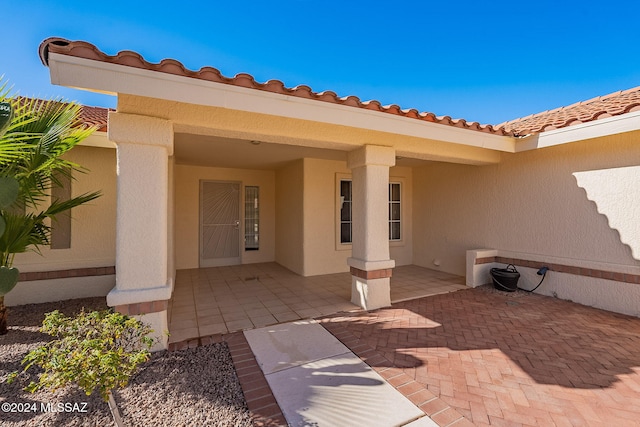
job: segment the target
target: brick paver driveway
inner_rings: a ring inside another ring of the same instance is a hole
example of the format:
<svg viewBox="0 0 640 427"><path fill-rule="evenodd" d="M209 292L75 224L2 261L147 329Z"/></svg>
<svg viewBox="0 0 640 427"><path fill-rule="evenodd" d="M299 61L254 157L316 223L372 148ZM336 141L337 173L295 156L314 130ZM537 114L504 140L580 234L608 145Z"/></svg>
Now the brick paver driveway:
<svg viewBox="0 0 640 427"><path fill-rule="evenodd" d="M640 319L596 309L552 298L522 293L512 294L496 293L487 288L465 290L396 304L391 309L334 315L322 320L326 327L441 425L554 426L613 426L640 425Z"/></svg>

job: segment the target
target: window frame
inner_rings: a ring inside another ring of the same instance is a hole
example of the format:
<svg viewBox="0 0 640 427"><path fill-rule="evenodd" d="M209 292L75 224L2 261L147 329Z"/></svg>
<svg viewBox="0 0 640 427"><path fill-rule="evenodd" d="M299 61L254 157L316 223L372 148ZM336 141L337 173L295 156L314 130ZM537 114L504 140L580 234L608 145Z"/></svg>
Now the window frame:
<svg viewBox="0 0 640 427"><path fill-rule="evenodd" d="M260 186L244 186L243 208L243 240L244 252L256 252L260 250ZM250 204L248 200L248 190L255 190L255 197L253 203L255 205L254 210L254 215L248 215L247 211ZM254 233L247 233L248 221L252 221L255 228ZM247 237L251 237L255 237L256 243L255 247L247 245Z"/></svg>
<svg viewBox="0 0 640 427"><path fill-rule="evenodd" d="M335 249L338 251L352 250L352 242L341 242L341 226L342 222L341 217L341 182L346 181L353 182L352 175L343 173L336 173L336 178L335 187L336 191L335 196L335 235ZM407 226L407 219L405 212L407 208L406 199L404 192L405 185L405 178L390 176L389 181L389 189L391 189L391 184L398 184L400 191L400 220L394 220L400 223L400 239L388 239L390 247L399 246L404 246L405 242L405 230ZM391 206L388 197L387 207ZM390 224L391 219L389 217L386 223Z"/></svg>
<svg viewBox="0 0 640 427"><path fill-rule="evenodd" d="M51 250L58 250L71 249L72 239L72 232L71 209L58 214L55 219L51 219L50 225L51 229L50 233L49 246ZM55 178L61 185L52 185L50 197L52 204L54 200L67 201L73 197L72 190L72 180L71 171L68 174L56 173Z"/></svg>
<svg viewBox="0 0 640 427"><path fill-rule="evenodd" d="M389 181L389 192L388 203L389 213L388 217L389 231L389 242L399 242L403 240L403 227L404 229L403 220L403 214L402 199L403 201L402 192L402 183L398 181ZM399 238L392 238L392 224L398 223ZM392 186L398 185L398 200L392 200ZM392 218L393 207L394 203L398 205L398 220Z"/></svg>
<svg viewBox="0 0 640 427"><path fill-rule="evenodd" d="M353 237L353 190L352 179L339 179L339 207L338 211L339 223L338 231L339 243L342 245L351 245ZM349 200L344 199L342 192L343 187L343 183L349 183ZM349 230L349 241L343 241L343 230L346 224ZM348 207L348 218L346 221L343 217L345 207Z"/></svg>

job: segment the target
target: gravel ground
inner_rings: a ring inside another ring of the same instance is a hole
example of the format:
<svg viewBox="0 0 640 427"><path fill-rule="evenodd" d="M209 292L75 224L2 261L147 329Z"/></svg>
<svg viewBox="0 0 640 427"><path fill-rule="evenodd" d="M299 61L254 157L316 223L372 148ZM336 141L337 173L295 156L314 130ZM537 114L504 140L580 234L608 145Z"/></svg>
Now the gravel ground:
<svg viewBox="0 0 640 427"><path fill-rule="evenodd" d="M126 426L204 426L243 427L252 425L249 412L226 343L218 343L213 345L173 352L156 352L140 369L126 388L113 392ZM5 426L105 426L114 425L107 405L96 392L89 396L73 385L54 393L43 391L32 394L22 390L28 383L28 378L22 378L12 384L5 383L8 373L21 369L20 361L31 350L45 343L51 337L38 331L45 313L58 309L68 315L76 314L83 307L89 310L106 308L104 298L86 298L53 303L35 304L9 308L9 334L0 337L0 425ZM69 404L70 412L52 412L44 410L50 403L55 407L60 403ZM28 404L32 412L7 412L4 404L17 404L8 410L22 409L18 405ZM36 370L32 368L31 379L36 380Z"/></svg>

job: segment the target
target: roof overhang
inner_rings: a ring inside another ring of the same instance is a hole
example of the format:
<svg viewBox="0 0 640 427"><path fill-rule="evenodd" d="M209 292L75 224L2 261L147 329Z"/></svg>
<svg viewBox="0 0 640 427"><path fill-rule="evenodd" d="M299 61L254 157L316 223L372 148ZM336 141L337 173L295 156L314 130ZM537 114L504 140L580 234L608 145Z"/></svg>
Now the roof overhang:
<svg viewBox="0 0 640 427"><path fill-rule="evenodd" d="M50 69L52 83L65 86L119 96L117 109L127 113L161 117L174 122L174 129L189 133L241 139L261 135L266 142L350 151L365 144L393 146L399 155L417 159L449 161L471 164L487 164L500 162L500 152L514 153L640 130L640 112L610 112L618 115L545 131L518 138L501 128L442 117L410 110L401 110L396 106L382 106L376 101L362 102L356 97L339 98L332 92L313 93L308 87L284 88L281 82L258 83L249 75L238 75L232 79L221 76L217 70L209 68L195 72L187 70L177 61L165 60L158 64L150 64L134 52L122 52L115 56L108 56L89 43L49 39L41 44L41 59ZM191 107L206 109L205 117L232 115L235 129L224 129L209 119L198 123L185 116ZM249 123L278 119L281 127L279 132L266 128L247 130ZM313 128L307 134L283 131L288 127ZM162 104L163 112L157 113L156 104ZM617 95L630 96L628 91ZM58 52L48 49L55 46Z"/></svg>
<svg viewBox="0 0 640 427"><path fill-rule="evenodd" d="M640 130L640 111L601 119L553 130L546 131L539 134L535 134L521 139L516 146L516 152L526 151L580 141Z"/></svg>
<svg viewBox="0 0 640 427"><path fill-rule="evenodd" d="M279 116L298 120L318 122L429 140L434 140L457 145L496 151L494 163L500 160L497 152L516 152L517 138L477 131L358 108L310 99L203 80L182 75L176 75L96 60L50 52L48 58L52 84L111 94L124 94L206 106L217 107L254 113Z"/></svg>

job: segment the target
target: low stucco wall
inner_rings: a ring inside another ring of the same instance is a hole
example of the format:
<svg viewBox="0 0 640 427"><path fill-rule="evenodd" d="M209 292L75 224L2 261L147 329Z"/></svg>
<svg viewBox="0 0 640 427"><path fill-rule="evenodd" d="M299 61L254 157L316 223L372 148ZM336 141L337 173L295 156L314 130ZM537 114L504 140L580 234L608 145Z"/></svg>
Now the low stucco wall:
<svg viewBox="0 0 640 427"><path fill-rule="evenodd" d="M637 224L640 205L640 131L515 154L504 154L500 164L488 166L470 166L436 163L414 170L415 203L413 216L420 219L414 225L414 262L419 265L461 275L465 273L465 252L470 249L489 248L521 254L524 259L566 259L585 268L599 268L603 265L619 266L617 270L640 267L640 228ZM561 283L553 284L554 275L551 271L540 291L565 295L575 301L591 305L614 281L566 278L566 274L554 276L568 284L582 280L581 292L571 292ZM603 308L613 310L615 305L608 302Z"/></svg>
<svg viewBox="0 0 640 427"><path fill-rule="evenodd" d="M241 248L241 259L243 263L271 262L275 260L275 172L266 170L253 170L194 166L175 164L173 171L174 177L175 223L174 229L175 233L175 269L199 268L199 202L200 180L238 181L244 186L260 186L260 249L256 251L245 251ZM241 207L244 202L244 190L241 190ZM240 209L241 216L244 211Z"/></svg>
<svg viewBox="0 0 640 427"><path fill-rule="evenodd" d="M508 264L512 264L520 275L517 284L518 288L603 309L640 317L640 266L625 265L561 258L552 256L510 252L492 249L476 249L467 251L466 284L470 287L492 284L491 268L503 268ZM543 266L549 269L544 277L537 274Z"/></svg>
<svg viewBox="0 0 640 427"><path fill-rule="evenodd" d="M68 153L66 158L86 168L86 173L75 173L72 183L72 196L99 190L103 192L101 197L85 205L72 209L71 244L69 249L51 249L47 247L41 247L42 256L32 251L16 255L14 264L22 273L115 266L116 182L116 154L115 149L78 146ZM31 303L63 300L87 296L104 296L115 284L115 275L97 277L44 280L21 282L4 298L8 306Z"/></svg>
<svg viewBox="0 0 640 427"><path fill-rule="evenodd" d="M13 290L5 296L5 302L7 306L14 306L28 304L32 304L80 298L106 296L111 289L115 286L115 275L82 277L19 282Z"/></svg>

